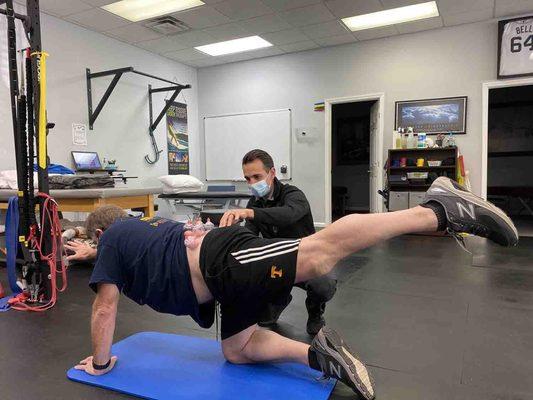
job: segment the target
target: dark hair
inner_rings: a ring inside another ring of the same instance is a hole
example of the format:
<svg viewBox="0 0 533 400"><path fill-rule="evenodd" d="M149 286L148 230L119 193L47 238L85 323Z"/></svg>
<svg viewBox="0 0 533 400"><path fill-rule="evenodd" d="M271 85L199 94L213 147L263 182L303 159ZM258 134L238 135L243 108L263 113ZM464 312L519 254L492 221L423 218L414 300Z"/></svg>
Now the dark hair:
<svg viewBox="0 0 533 400"><path fill-rule="evenodd" d="M250 163L256 160L262 161L266 171L268 171L275 166L272 158L266 151L259 149L254 149L245 154L242 161L242 165Z"/></svg>
<svg viewBox="0 0 533 400"><path fill-rule="evenodd" d="M100 229L100 230L104 231L118 219L122 218L127 217L127 213L119 207L114 205L106 205L98 208L94 211L87 217L86 224L87 236L92 239L94 239L96 235L96 230Z"/></svg>

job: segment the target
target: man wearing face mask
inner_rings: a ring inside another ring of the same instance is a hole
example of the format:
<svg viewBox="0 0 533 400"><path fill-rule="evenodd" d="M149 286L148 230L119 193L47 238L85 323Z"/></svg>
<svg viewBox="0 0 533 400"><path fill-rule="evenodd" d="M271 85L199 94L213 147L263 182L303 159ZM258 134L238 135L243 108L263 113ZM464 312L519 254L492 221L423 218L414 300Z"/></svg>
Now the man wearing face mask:
<svg viewBox="0 0 533 400"><path fill-rule="evenodd" d="M248 203L245 209L237 209L226 211L220 222L220 227L228 226L246 220L245 226L257 235L261 234L265 238L302 238L316 233L309 203L301 190L294 186L281 183L277 178L272 157L266 152L258 148L247 153L243 158L242 162L243 174L254 196ZM310 335L315 335L325 323L323 315L325 310L326 302L332 298L336 290L336 281L326 275L297 285L307 291L306 307L308 312L307 331ZM281 313L292 300L292 295L285 299L280 299L279 303L269 304L262 319L261 326L270 326L276 323Z"/></svg>

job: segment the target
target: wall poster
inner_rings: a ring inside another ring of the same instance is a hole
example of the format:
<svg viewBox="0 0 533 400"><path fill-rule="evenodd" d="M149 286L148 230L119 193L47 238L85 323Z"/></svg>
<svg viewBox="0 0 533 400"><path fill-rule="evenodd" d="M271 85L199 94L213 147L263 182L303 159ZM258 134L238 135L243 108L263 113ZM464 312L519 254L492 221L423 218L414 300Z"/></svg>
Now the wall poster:
<svg viewBox="0 0 533 400"><path fill-rule="evenodd" d="M187 118L187 105L182 103L174 102L170 107L166 113L167 127L168 166L169 175L185 174L189 174L189 144Z"/></svg>

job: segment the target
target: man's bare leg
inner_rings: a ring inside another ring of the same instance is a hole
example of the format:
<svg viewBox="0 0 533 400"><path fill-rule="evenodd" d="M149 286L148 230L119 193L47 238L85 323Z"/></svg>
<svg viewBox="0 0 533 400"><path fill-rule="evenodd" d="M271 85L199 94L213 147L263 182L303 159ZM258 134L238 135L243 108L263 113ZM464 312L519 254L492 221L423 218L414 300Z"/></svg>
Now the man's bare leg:
<svg viewBox="0 0 533 400"><path fill-rule="evenodd" d="M428 208L418 206L410 209L395 212L376 214L354 214L343 217L327 227L313 235L302 239L299 249L296 278L296 283L308 280L329 273L340 260L349 255L388 239L407 233L436 231L438 222L435 212Z"/></svg>
<svg viewBox="0 0 533 400"><path fill-rule="evenodd" d="M448 178L439 177L432 184L425 196L422 205L408 210L381 214L351 215L344 217L312 236L302 239L299 250L296 277L296 283L329 273L338 261L351 254L380 242L402 234L446 229L458 239L462 241L461 233L467 233L487 238L503 246L516 246L518 242L518 233L511 219L501 210L485 200L475 195Z"/></svg>
<svg viewBox="0 0 533 400"><path fill-rule="evenodd" d="M441 177L434 182L426 195L425 205L402 211L383 214L359 215L346 216L319 232L302 240L299 247L297 263L296 282L305 281L330 272L341 259L353 253L388 239L407 233L430 231L447 228L453 233L466 232L486 237L504 246L512 246L518 243L518 235L516 229L510 220L501 210L465 190L449 179ZM238 363L257 362L296 361L320 370L327 376L339 378L367 400L374 399L374 390L368 371L362 362L357 358L338 334L327 327L322 328L313 341L311 346L284 338L272 332L260 331L253 326L223 341L224 354L228 360Z"/></svg>
<svg viewBox="0 0 533 400"><path fill-rule="evenodd" d="M222 341L222 347L225 358L230 362L237 364L268 362L294 362L306 365L318 371L322 372L325 376L339 379L361 395L367 400L374 399L374 390L370 374L362 361L355 357L347 345L337 333L326 327L322 328L310 345L286 338L274 332L261 329L254 325Z"/></svg>
<svg viewBox="0 0 533 400"><path fill-rule="evenodd" d="M257 325L253 325L245 330L222 341L222 347L225 358L229 361L235 364L269 362L293 362L308 365L308 357L309 345L282 336L272 331L260 329Z"/></svg>

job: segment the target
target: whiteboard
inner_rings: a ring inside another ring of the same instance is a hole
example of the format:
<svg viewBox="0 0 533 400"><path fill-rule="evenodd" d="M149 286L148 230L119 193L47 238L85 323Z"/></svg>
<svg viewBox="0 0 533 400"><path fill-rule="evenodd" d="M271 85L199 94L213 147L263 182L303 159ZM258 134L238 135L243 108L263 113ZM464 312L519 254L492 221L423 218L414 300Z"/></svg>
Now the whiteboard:
<svg viewBox="0 0 533 400"><path fill-rule="evenodd" d="M242 158L249 151L253 149L263 149L273 157L277 179L291 179L291 112L288 108L284 110L266 111L228 115L205 117L204 122L206 180L244 180L242 172ZM282 174L280 170L282 165L287 165L287 173Z"/></svg>

